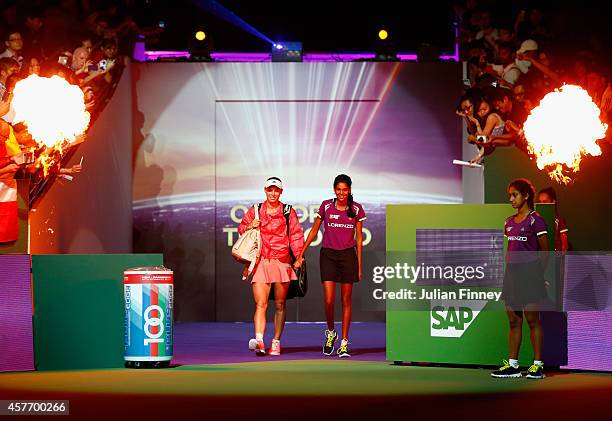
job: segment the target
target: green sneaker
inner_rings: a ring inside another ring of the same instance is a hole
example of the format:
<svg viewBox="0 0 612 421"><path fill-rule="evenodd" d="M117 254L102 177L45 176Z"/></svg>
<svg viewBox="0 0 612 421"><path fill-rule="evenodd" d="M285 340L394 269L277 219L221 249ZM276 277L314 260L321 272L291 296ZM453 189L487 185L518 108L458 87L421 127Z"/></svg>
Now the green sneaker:
<svg viewBox="0 0 612 421"><path fill-rule="evenodd" d="M323 354L326 355L332 355L334 348L335 343L337 340L338 336L335 330L335 329L331 331L327 330L325 332L325 337L326 339L323 348Z"/></svg>
<svg viewBox="0 0 612 421"><path fill-rule="evenodd" d="M342 341L340 346L337 351L338 356L341 358L350 358L351 355L350 354L348 348L348 341Z"/></svg>
<svg viewBox="0 0 612 421"><path fill-rule="evenodd" d="M492 372L490 376L497 378L518 378L522 377L522 375L519 367L512 367L507 360L503 360L503 365L499 369Z"/></svg>
<svg viewBox="0 0 612 421"><path fill-rule="evenodd" d="M540 365L532 364L527 371L526 376L526 378L531 379L544 379L545 377L543 370L543 365Z"/></svg>

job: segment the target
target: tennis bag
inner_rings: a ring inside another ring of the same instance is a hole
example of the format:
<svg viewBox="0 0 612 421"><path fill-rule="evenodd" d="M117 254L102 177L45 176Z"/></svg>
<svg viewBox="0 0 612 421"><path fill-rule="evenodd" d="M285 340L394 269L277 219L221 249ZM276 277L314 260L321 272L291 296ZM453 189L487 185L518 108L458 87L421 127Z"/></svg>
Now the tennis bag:
<svg viewBox="0 0 612 421"><path fill-rule="evenodd" d="M259 229L252 229L243 233L234 244L232 248L232 257L239 262L248 265L247 274L243 274L243 280L247 279L252 273L261 253L261 235ZM255 215L255 219L259 219L259 207L254 205Z"/></svg>

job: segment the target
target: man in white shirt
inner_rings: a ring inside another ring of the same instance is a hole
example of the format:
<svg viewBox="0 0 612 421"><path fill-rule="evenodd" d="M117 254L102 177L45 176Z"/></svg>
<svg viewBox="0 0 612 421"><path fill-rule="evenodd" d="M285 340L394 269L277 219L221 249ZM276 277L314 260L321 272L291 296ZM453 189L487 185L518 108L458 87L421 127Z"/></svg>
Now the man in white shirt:
<svg viewBox="0 0 612 421"><path fill-rule="evenodd" d="M516 64L519 68L522 73L527 73L532 63L529 59L535 56L538 50L538 45L536 41L530 39L523 41L519 49L516 53Z"/></svg>
<svg viewBox="0 0 612 421"><path fill-rule="evenodd" d="M23 62L23 58L21 55L21 51L23 47L23 40L20 32L16 30L10 30L6 32L5 44L6 48L0 55L0 58L12 58L19 64L19 68L21 68Z"/></svg>
<svg viewBox="0 0 612 421"><path fill-rule="evenodd" d="M513 51L512 44L508 43L499 43L498 48L498 58L500 64L492 66L493 70L498 74L500 78L504 80L508 85L512 86L515 84L522 73L521 71L515 62L515 55Z"/></svg>

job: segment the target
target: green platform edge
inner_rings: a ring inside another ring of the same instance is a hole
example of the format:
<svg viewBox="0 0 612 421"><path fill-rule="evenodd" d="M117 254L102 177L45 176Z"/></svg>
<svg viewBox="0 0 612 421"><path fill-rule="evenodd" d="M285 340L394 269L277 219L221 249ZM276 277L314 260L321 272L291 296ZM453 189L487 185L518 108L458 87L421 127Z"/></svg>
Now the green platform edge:
<svg viewBox="0 0 612 421"><path fill-rule="evenodd" d="M124 332L123 273L126 268L153 266L162 266L164 257L160 254L94 254L90 255L32 255L32 268L34 311L33 317L35 365L37 370L62 370L123 367Z"/></svg>

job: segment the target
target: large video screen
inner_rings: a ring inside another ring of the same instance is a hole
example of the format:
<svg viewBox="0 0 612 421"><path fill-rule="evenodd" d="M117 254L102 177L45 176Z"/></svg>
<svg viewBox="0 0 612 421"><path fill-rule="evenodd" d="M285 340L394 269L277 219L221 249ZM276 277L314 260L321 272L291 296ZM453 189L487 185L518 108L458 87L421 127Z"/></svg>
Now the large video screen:
<svg viewBox="0 0 612 421"><path fill-rule="evenodd" d="M363 205L368 217L364 224L364 257L385 250L385 205L401 203L462 203L461 171L451 161L461 157L461 124L453 112L461 87L461 66L456 63L389 63L357 62L349 63L149 63L136 66L134 141L135 152L133 200L135 252L163 252L166 266L175 271L176 320L251 321L253 302L249 286L240 281L242 267L231 258L229 249L238 236L237 227L248 206L264 201L263 183L270 175L282 178L285 188L280 200L295 207L306 235L314 221L314 213L322 201L333 197L333 177L344 172L352 177L354 199ZM318 271L319 236L307 254L310 285L308 297L288 304L288 320L321 320L325 317ZM385 316L360 306L359 285L354 290L354 320L382 320Z"/></svg>

